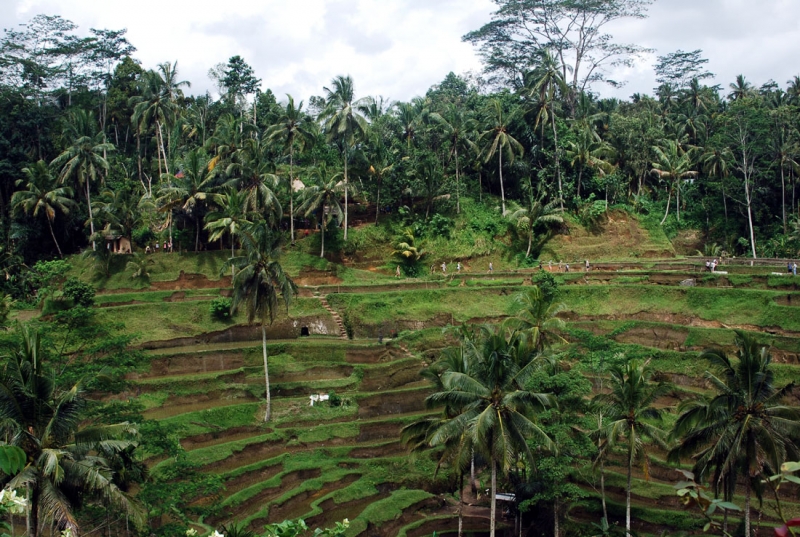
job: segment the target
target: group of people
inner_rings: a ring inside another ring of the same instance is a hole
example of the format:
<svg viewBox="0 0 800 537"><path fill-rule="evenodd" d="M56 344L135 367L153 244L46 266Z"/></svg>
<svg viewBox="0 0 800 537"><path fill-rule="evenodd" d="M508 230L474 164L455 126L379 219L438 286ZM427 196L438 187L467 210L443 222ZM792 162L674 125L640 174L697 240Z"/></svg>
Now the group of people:
<svg viewBox="0 0 800 537"><path fill-rule="evenodd" d="M557 264L558 268L558 272L570 272L570 267L569 263L563 263L560 259ZM584 263L585 272L590 272L590 264L588 258ZM548 263L548 271L551 272L553 271L553 262L551 259ZM543 271L543 265L541 260L539 263L539 269Z"/></svg>
<svg viewBox="0 0 800 537"><path fill-rule="evenodd" d="M714 259L710 261L706 261L706 268L711 272L715 272L716 268L719 264L719 263L718 259L714 258Z"/></svg>
<svg viewBox="0 0 800 537"><path fill-rule="evenodd" d="M797 274L797 269L798 267L797 262L791 262L791 261L787 263L787 272L793 274L795 277Z"/></svg>
<svg viewBox="0 0 800 537"><path fill-rule="evenodd" d="M149 254L153 252L157 253L161 251L165 253L173 251L173 245L171 241L170 242L164 241L163 244L163 248L161 248L159 243L160 242L156 241L153 248L148 244L145 249L145 253Z"/></svg>

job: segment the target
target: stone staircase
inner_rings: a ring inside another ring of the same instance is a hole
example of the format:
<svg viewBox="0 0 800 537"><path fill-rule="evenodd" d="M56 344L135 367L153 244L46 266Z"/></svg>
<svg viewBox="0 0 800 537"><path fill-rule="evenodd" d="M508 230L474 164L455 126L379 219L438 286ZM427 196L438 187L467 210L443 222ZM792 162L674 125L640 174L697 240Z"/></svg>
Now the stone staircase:
<svg viewBox="0 0 800 537"><path fill-rule="evenodd" d="M328 303L324 296L316 296L320 301L321 305L329 312L336 323L338 327L339 333L339 337L344 340L348 340L347 335L342 318L340 316Z"/></svg>

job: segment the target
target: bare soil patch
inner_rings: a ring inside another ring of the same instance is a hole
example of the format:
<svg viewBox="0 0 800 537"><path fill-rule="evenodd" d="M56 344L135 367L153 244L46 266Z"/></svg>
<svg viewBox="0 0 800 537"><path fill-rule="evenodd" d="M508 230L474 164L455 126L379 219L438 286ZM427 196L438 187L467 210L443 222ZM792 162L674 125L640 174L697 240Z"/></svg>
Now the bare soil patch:
<svg viewBox="0 0 800 537"><path fill-rule="evenodd" d="M242 426L215 432L212 432L189 436L181 439L181 444L184 449L188 451L207 447L219 444L235 441L270 432L269 430L251 426Z"/></svg>
<svg viewBox="0 0 800 537"><path fill-rule="evenodd" d="M235 405L257 400L252 394L238 390L225 390L223 391L214 391L204 394L194 394L190 396L183 396L172 398L168 398L162 406L145 411L143 414L147 419L163 419L181 414L214 408Z"/></svg>
<svg viewBox="0 0 800 537"><path fill-rule="evenodd" d="M201 289L227 287L231 287L231 276L224 276L217 280L210 280L207 276L202 274L186 273L181 271L178 278L172 281L167 281L151 282L150 290L176 290Z"/></svg>
<svg viewBox="0 0 800 537"><path fill-rule="evenodd" d="M369 392L382 390L399 388L421 379L419 374L421 367L420 363L416 361L408 361L397 365L384 368L374 368L366 370L360 385L360 390Z"/></svg>
<svg viewBox="0 0 800 537"><path fill-rule="evenodd" d="M358 417L362 419L367 418L395 414L403 414L413 412L421 412L425 410L424 399L432 392L429 390L415 390L411 391L381 393L359 399L358 402L359 408L358 413Z"/></svg>
<svg viewBox="0 0 800 537"><path fill-rule="evenodd" d="M323 512L305 520L307 525L312 528L332 526L335 522L339 522L346 518L352 519L357 517L371 504L391 496L391 492L394 488L393 484L387 484L391 487L384 487L383 491L377 494L353 501L336 504L332 498L327 499L317 505Z"/></svg>
<svg viewBox="0 0 800 537"><path fill-rule="evenodd" d="M269 508L269 522L279 522L285 520L295 519L301 517L311 511L311 504L334 491L345 487L360 479L361 475L356 473L347 475L340 480L324 484L319 490L306 490L290 498L280 505L274 505ZM254 526L259 521L255 520L251 523L251 527L259 528L263 526L264 522ZM292 490L287 487L281 485L286 490Z"/></svg>

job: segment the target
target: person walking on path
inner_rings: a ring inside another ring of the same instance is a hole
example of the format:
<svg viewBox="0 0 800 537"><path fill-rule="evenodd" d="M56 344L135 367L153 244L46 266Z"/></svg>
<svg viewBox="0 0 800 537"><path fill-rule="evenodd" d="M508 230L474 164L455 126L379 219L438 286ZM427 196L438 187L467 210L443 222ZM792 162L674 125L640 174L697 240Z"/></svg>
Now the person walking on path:
<svg viewBox="0 0 800 537"><path fill-rule="evenodd" d="M441 265L442 273L445 274L446 274L446 262L443 262Z"/></svg>
<svg viewBox="0 0 800 537"><path fill-rule="evenodd" d="M396 273L396 278L398 278L399 279L401 275L400 267L399 264L396 268L395 275Z"/></svg>
<svg viewBox="0 0 800 537"><path fill-rule="evenodd" d="M460 275L461 269L461 264L460 262L461 261L457 262L457 273L459 273Z"/></svg>
<svg viewBox="0 0 800 537"><path fill-rule="evenodd" d="M795 261L792 266L792 270L793 276L796 276L797 274L797 264Z"/></svg>
<svg viewBox="0 0 800 537"><path fill-rule="evenodd" d="M488 272L493 274L493 264L490 260L489 265L489 267Z"/></svg>
<svg viewBox="0 0 800 537"><path fill-rule="evenodd" d="M590 264L588 259L586 259L585 262L585 271L588 272L589 272L590 268Z"/></svg>

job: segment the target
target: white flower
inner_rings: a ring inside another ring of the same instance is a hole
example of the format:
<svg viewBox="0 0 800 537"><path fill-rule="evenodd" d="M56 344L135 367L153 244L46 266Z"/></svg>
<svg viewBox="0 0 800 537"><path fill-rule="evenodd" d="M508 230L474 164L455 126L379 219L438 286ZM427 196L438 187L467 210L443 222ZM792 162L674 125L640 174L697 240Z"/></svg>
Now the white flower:
<svg viewBox="0 0 800 537"><path fill-rule="evenodd" d="M186 530L185 535L188 537L194 537L198 535L198 534L197 530L193 528L190 528Z"/></svg>
<svg viewBox="0 0 800 537"><path fill-rule="evenodd" d="M215 530L213 534L212 533L212 537L226 537L223 534L216 530Z"/></svg>
<svg viewBox="0 0 800 537"><path fill-rule="evenodd" d="M0 505L4 507L13 514L23 514L28 504L27 500L24 497L18 496L15 490L2 489L4 490L0 490Z"/></svg>

